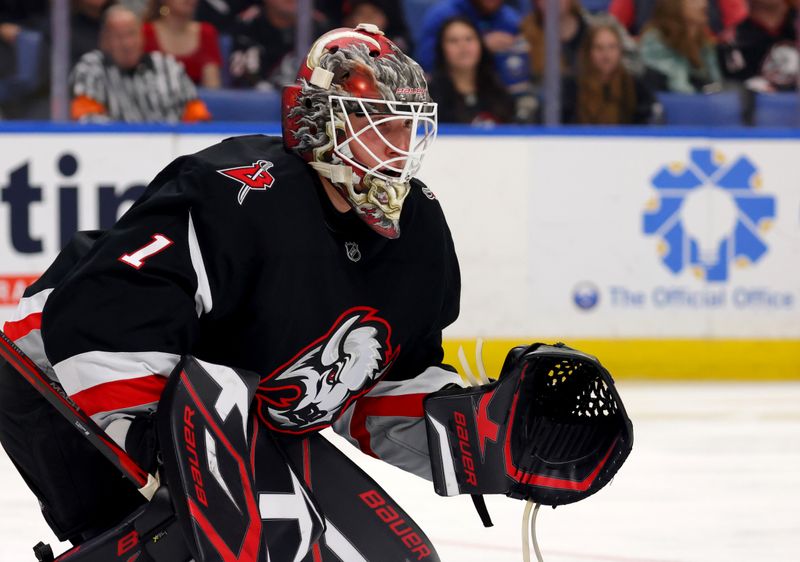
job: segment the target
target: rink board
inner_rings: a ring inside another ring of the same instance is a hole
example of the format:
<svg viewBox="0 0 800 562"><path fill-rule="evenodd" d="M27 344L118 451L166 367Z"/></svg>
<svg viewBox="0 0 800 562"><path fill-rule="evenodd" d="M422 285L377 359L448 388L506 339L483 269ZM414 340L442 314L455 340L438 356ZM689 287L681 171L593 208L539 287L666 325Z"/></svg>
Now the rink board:
<svg viewBox="0 0 800 562"><path fill-rule="evenodd" d="M616 379L706 380L800 380L800 342L795 340L719 340L673 339L654 340L638 339L577 339L565 338L564 343L598 357ZM489 378L495 378L500 371L507 353L511 348L537 341L552 343L557 340L536 337L525 339L490 339L483 342L482 360ZM463 349L472 372L477 375L475 354L476 340L449 339L444 342L445 361L457 367L462 374L464 370L458 354L459 347Z"/></svg>
<svg viewBox="0 0 800 562"><path fill-rule="evenodd" d="M507 350L514 344L535 341L563 341L597 355L617 377L800 379L800 188L797 178L798 132L619 129L499 129L478 131L444 127L420 174L443 205L459 254L463 280L461 317L445 332L447 359L456 364L457 345L472 349L476 337L486 341L483 358L490 376L498 371ZM12 124L0 128L0 321L9 318L23 288L47 266L73 230L106 227L125 211L146 183L174 157L195 151L228 136L261 132L276 134L278 128L231 125L204 127L117 126L80 128L72 125Z"/></svg>

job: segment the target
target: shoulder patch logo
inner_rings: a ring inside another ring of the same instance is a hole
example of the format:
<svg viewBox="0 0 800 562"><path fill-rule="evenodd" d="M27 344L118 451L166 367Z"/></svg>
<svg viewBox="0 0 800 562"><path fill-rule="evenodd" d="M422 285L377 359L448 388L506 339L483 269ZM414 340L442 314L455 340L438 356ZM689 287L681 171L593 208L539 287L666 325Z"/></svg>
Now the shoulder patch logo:
<svg viewBox="0 0 800 562"><path fill-rule="evenodd" d="M265 191L274 184L275 178L268 170L275 165L271 162L263 160L259 160L248 166L243 166L217 170L217 172L240 183L240 188L237 199L241 206L243 203L244 199L251 189Z"/></svg>
<svg viewBox="0 0 800 562"><path fill-rule="evenodd" d="M421 189L422 193L429 199L431 200L435 200L436 198L435 194L426 186L423 186Z"/></svg>

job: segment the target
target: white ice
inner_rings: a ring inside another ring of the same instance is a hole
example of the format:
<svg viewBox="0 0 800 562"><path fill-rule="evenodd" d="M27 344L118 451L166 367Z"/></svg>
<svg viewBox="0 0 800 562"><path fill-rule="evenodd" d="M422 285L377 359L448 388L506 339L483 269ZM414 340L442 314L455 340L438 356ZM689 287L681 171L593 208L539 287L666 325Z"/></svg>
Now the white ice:
<svg viewBox="0 0 800 562"><path fill-rule="evenodd" d="M538 517L538 534L545 561L560 562L762 562L800 561L800 383L644 384L623 381L619 386L635 428L634 452L613 482L597 494L580 503L553 509L543 507ZM483 528L468 497L438 498L429 483L365 456L334 436L335 442L380 482L425 530L445 562L521 561L521 515L524 503L503 497L486 498L495 527ZM25 562L34 560L31 548L39 539L50 543L58 555L67 545L58 544L41 517L35 500L4 454L0 451L0 562Z"/></svg>

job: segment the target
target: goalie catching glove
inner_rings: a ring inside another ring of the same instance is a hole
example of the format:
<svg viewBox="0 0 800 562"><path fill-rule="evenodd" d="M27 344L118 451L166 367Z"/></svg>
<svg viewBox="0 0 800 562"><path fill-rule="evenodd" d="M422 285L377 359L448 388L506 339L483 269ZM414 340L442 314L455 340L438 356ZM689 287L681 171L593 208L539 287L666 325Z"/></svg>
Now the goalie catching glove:
<svg viewBox="0 0 800 562"><path fill-rule="evenodd" d="M511 497L553 506L576 502L598 491L615 475L630 453L633 441L633 429L610 374L594 357L560 344L554 345L535 344L512 349L507 356L498 381L472 388L450 388L428 395L424 403L435 490L440 495L503 493Z"/></svg>

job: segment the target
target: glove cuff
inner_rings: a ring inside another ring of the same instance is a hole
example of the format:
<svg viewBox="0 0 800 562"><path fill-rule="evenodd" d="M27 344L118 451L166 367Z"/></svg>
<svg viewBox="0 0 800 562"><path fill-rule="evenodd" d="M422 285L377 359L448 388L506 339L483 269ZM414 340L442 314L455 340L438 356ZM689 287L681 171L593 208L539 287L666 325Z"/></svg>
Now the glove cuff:
<svg viewBox="0 0 800 562"><path fill-rule="evenodd" d="M509 353L499 379L487 385L463 389L447 389L430 395L423 401L435 490L441 495L501 493L547 505L559 505L578 501L602 488L620 468L632 448L633 434L631 425L610 375L595 358L560 344L554 346L535 344L528 347L516 348Z"/></svg>

